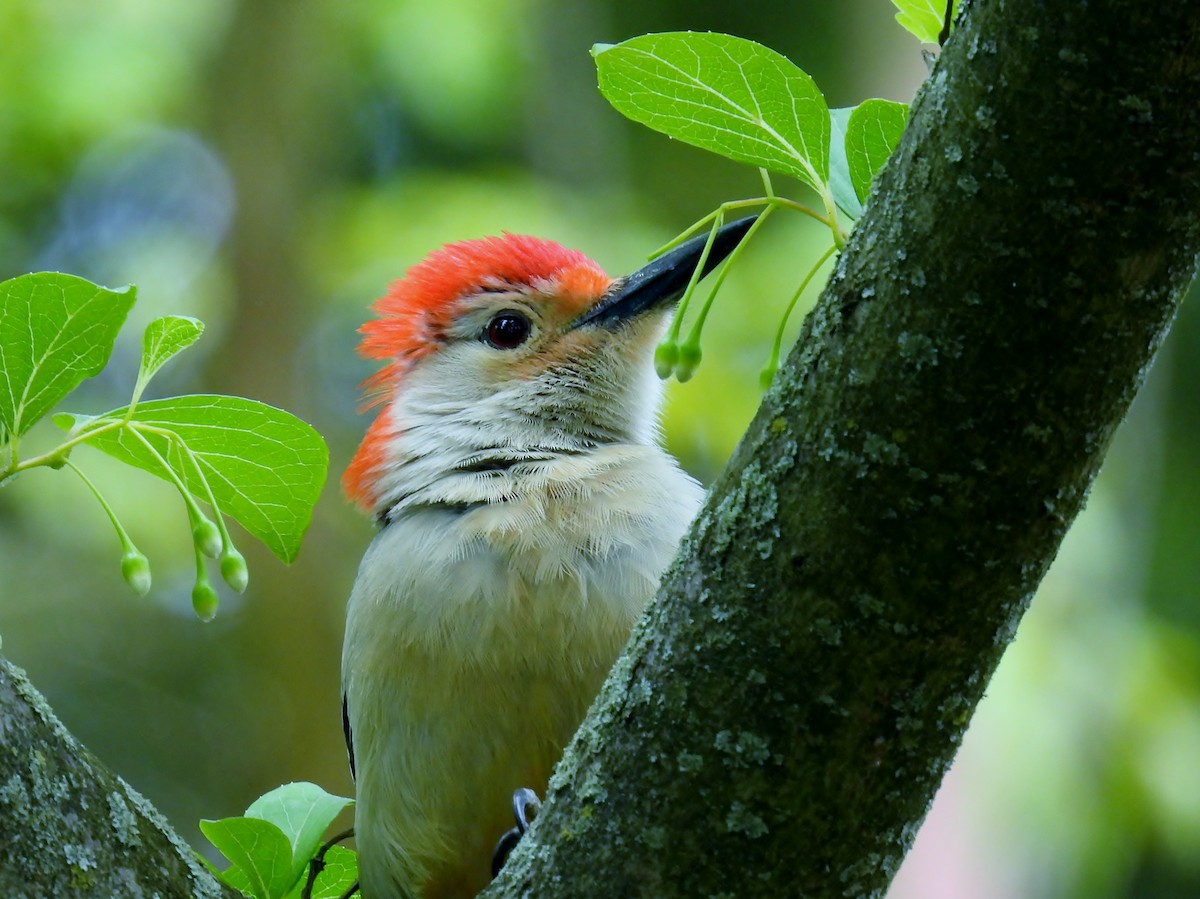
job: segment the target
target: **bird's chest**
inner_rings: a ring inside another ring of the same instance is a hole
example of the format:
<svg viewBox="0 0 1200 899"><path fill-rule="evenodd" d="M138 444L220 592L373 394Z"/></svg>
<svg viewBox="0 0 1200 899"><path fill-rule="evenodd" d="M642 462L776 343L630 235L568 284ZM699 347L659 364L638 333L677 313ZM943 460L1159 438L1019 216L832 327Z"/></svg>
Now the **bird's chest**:
<svg viewBox="0 0 1200 899"><path fill-rule="evenodd" d="M460 512L438 509L418 510L380 532L364 560L351 605L349 623L377 653L392 654L405 645L450 660L455 659L494 670L608 666L657 585L658 573L667 560L664 551L639 538L637 523L629 517L567 507L550 496L536 500L494 503Z"/></svg>

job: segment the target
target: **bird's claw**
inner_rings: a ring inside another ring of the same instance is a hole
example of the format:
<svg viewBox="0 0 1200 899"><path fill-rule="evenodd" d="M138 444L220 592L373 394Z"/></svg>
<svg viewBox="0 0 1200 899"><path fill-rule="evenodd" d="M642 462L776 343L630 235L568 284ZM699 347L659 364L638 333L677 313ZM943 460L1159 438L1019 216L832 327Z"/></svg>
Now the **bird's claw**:
<svg viewBox="0 0 1200 899"><path fill-rule="evenodd" d="M513 813L516 826L505 833L497 843L493 853L491 869L493 877L497 876L510 854L539 812L541 803L535 792L528 788L522 787L513 792L512 803Z"/></svg>
<svg viewBox="0 0 1200 899"><path fill-rule="evenodd" d="M516 830L523 835L540 811L541 801L532 789L522 787L513 792L512 803L513 813L516 824Z"/></svg>

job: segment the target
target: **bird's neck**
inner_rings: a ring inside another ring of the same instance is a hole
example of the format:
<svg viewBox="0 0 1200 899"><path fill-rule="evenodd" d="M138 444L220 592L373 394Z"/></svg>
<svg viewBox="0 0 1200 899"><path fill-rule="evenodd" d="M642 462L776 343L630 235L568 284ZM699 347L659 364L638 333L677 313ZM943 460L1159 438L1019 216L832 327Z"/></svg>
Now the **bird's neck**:
<svg viewBox="0 0 1200 899"><path fill-rule="evenodd" d="M495 420L482 422L468 411L417 410L398 402L383 413L392 416L391 435L386 447L386 461L377 481L376 515L382 524L420 508L441 507L462 511L480 505L509 502L538 493L552 493L612 471L637 466L646 453L659 454L661 449L629 430L572 429L550 426L534 418L497 425Z"/></svg>
<svg viewBox="0 0 1200 899"><path fill-rule="evenodd" d="M553 470L560 477L587 478L627 454L609 452L614 448L640 448L633 455L658 454L657 411L663 394L661 385L648 361L644 366L621 366L583 370L563 369L528 378L512 378L500 384L466 379L452 371L427 366L414 370L397 391L372 430L378 432L380 450L372 489L376 518L389 521L408 507L444 503L456 505L510 502L516 490L537 490L543 474Z"/></svg>

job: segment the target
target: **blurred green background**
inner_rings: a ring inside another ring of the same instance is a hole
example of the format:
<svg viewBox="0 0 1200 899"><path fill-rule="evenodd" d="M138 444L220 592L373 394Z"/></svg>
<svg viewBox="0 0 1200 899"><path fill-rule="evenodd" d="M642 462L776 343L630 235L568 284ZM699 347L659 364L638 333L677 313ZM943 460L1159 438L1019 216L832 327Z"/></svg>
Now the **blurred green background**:
<svg viewBox="0 0 1200 899"><path fill-rule="evenodd" d="M335 483L369 420L357 413L357 383L371 370L355 356L356 329L390 280L442 242L509 230L548 236L593 255L612 275L622 273L722 200L759 193L757 174L628 124L599 97L588 47L654 30L719 30L758 40L786 54L812 74L835 106L875 96L908 101L925 71L916 42L895 24L887 0L813 0L789 4L512 0L187 0L3 0L0 12L0 278L39 268L67 270L111 285L136 282L141 298L109 369L68 402L75 411L99 411L123 403L134 378L141 325L164 312L198 315L210 325L204 340L156 379L156 392L234 392L290 408L327 435L332 475L298 564L287 569L245 538L252 583L244 598L224 594L219 618L205 626L190 613L191 557L185 517L168 487L86 451L74 457L102 484L156 570L150 597L136 599L119 578L119 547L102 513L76 478L39 470L0 493L0 629L5 654L30 672L69 727L200 846L197 818L235 815L267 788L300 778L349 794L337 700L343 604L372 526L346 505ZM1200 450L1200 303L1185 310L1116 444L1100 481L999 670L892 897L1149 897L1200 896L1200 572L1197 455ZM693 383L671 386L665 422L669 446L704 481L721 468L758 401L757 374L781 308L802 274L791 260L819 255L825 238L803 220L778 217L733 275L706 329L706 359Z"/></svg>

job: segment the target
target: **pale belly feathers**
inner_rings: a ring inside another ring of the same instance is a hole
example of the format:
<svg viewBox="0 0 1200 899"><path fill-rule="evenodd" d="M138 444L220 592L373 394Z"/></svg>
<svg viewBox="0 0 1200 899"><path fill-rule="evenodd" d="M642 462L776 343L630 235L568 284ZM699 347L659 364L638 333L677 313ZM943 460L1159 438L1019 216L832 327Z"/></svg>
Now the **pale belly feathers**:
<svg viewBox="0 0 1200 899"><path fill-rule="evenodd" d="M343 673L361 796L356 815L364 896L471 894L487 882L490 849L510 823L511 792L524 785L540 791L654 590L699 502L701 489L656 447L624 446L544 465L538 477L524 476L522 490L497 502L448 509L428 502L414 505L377 534L362 563L349 608Z"/></svg>

